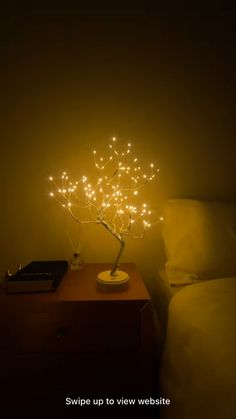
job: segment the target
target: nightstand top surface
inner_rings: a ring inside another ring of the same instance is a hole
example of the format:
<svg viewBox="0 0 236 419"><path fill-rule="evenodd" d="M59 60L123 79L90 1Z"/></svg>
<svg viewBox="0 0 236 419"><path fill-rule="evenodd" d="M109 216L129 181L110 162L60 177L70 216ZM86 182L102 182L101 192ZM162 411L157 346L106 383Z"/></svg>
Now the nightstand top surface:
<svg viewBox="0 0 236 419"><path fill-rule="evenodd" d="M32 293L26 294L0 294L0 300L15 300L23 302L29 302L30 299L33 303L39 301L44 302L49 302L98 301L135 301L139 300L144 301L150 301L149 295L143 282L142 277L134 263L124 263L120 265L120 270L127 272L130 278L128 289L120 292L108 293L99 291L96 286L96 282L97 276L100 272L111 269L112 265L107 263L86 263L81 270L68 270L58 288L55 292Z"/></svg>

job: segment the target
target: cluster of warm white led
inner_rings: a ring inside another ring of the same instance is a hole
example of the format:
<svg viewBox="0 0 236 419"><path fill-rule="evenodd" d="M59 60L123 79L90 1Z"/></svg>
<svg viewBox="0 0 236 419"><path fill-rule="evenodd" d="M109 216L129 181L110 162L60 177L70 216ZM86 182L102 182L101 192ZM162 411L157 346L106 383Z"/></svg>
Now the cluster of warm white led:
<svg viewBox="0 0 236 419"><path fill-rule="evenodd" d="M90 181L88 177L84 176L79 180L74 182L70 180L68 174L64 171L59 178L49 177L50 182L54 186L54 190L50 192L50 196L55 198L69 213L78 223L100 223L106 228L119 240L128 235L137 238L142 237L147 228L151 226L152 211L147 203L140 203L140 194L141 190L146 184L154 179L159 170L152 162L149 166L147 171L144 171L137 157L133 157L132 146L130 143L120 151L117 146L117 139L113 137L107 151L106 156L102 156L94 149L93 155L96 172L95 181Z"/></svg>

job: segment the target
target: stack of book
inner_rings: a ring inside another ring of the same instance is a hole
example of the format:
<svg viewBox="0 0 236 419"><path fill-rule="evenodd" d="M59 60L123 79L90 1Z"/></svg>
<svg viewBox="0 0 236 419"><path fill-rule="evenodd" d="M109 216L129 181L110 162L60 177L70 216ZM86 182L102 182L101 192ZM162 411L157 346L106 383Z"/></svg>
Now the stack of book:
<svg viewBox="0 0 236 419"><path fill-rule="evenodd" d="M29 264L21 269L16 273L8 278L7 282L6 287L8 293L15 293L38 292L42 292L55 291L65 274L68 268L68 262L64 260L60 260L58 261L34 261Z"/></svg>

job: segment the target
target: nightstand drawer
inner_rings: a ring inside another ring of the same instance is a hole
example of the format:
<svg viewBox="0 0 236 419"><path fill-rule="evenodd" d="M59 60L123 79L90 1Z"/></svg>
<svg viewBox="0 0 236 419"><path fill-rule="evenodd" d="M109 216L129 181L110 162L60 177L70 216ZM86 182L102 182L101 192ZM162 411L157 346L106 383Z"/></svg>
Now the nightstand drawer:
<svg viewBox="0 0 236 419"><path fill-rule="evenodd" d="M9 317L7 323L7 328L5 327L1 329L1 333L2 337L0 347L3 350L16 353L25 352L47 352L51 349L55 349L58 343L58 338L60 331L65 325L64 317L58 313L24 312L19 314L17 318L14 316Z"/></svg>
<svg viewBox="0 0 236 419"><path fill-rule="evenodd" d="M140 344L140 313L139 308L126 303L112 303L102 304L90 302L75 305L62 305L57 311L45 312L23 312L17 317L12 317L8 319L7 329L2 329L1 348L16 353L27 352L61 352L68 351L85 352L131 349L137 348Z"/></svg>

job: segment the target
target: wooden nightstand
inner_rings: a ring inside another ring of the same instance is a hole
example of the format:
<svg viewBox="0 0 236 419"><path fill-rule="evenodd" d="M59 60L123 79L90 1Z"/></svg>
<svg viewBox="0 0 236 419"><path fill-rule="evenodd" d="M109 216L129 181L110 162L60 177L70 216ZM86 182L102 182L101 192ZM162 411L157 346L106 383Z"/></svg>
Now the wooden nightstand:
<svg viewBox="0 0 236 419"><path fill-rule="evenodd" d="M130 275L129 289L119 293L102 293L96 289L96 278L99 272L111 267L107 264L85 264L81 271L68 271L56 292L49 293L0 295L0 329L1 381L5 390L0 394L0 398L7 398L13 383L18 390L16 395L19 405L23 402L21 390L33 400L40 399L40 404L50 402L64 405L66 396L83 396L92 397L104 396L151 395L153 388L153 361L154 335L151 302L141 277L134 264L123 264L122 268ZM22 389L22 379L25 385Z"/></svg>

